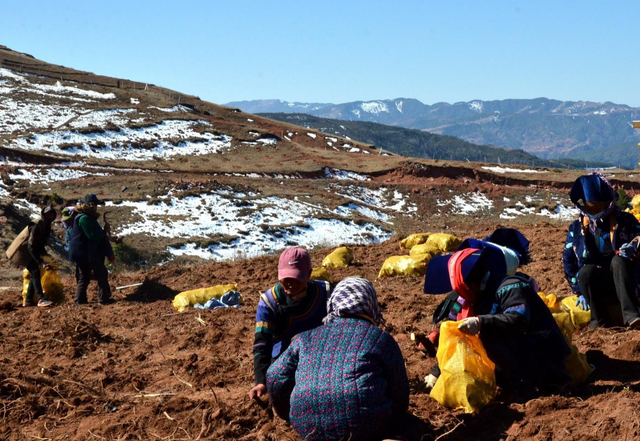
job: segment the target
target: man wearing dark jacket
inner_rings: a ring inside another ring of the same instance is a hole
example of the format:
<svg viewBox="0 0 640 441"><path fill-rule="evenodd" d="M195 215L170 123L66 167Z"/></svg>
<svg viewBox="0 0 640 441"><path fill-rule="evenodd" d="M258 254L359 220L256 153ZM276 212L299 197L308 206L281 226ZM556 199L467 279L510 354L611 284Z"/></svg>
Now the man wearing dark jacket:
<svg viewBox="0 0 640 441"><path fill-rule="evenodd" d="M99 214L96 207L100 202L95 194L88 194L83 197L76 207L78 213L74 219L69 246L69 259L77 265L77 288L74 300L75 304L87 304L87 290L92 272L97 279L99 303L104 304L112 303L111 290L108 281L108 272L104 263L105 256L112 262L114 261L114 254L108 238L108 232L103 229L98 222Z"/></svg>
<svg viewBox="0 0 640 441"><path fill-rule="evenodd" d="M56 211L52 206L48 205L41 209L41 217L36 223L29 226L29 234L27 248L31 259L26 267L30 274L30 280L27 292L25 306L34 306L33 299L34 291L38 299L37 305L41 307L48 307L52 305L52 302L44 297L44 293L41 282L41 273L40 268L49 269L42 258L42 256L47 254L45 247L51 233L51 226L57 215Z"/></svg>

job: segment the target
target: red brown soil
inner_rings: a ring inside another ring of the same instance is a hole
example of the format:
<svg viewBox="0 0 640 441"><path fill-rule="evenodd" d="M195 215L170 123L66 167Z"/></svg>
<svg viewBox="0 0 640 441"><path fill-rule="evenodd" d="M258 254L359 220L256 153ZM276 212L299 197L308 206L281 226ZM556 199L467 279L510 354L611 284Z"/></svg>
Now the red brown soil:
<svg viewBox="0 0 640 441"><path fill-rule="evenodd" d="M114 292L117 303L103 307L94 302L78 308L67 304L49 309L0 307L0 438L14 440L31 439L108 440L159 439L236 439L285 440L298 438L294 431L274 416L266 404L248 400L247 393L253 382L251 351L255 311L259 294L275 282L277 257L272 256L231 263L217 263L186 267L171 264L143 273L118 274L111 278L112 287L145 281L142 287ZM434 361L417 352L408 337L409 332L430 330L430 316L441 297L421 294L422 278L375 279L385 257L399 252L397 239L384 244L355 248L356 264L348 269L330 271L333 281L355 273L375 281L390 333L397 339L405 357L411 385L410 415L399 430L412 440L506 439L556 440L638 439L640 435L640 332L615 329L581 333L574 338L596 369L587 385L552 396L533 391L526 396L502 394L478 415L467 415L440 407L421 386L421 378L429 372ZM567 295L560 259L565 230L562 225L544 224L532 225L524 231L532 242L533 261L525 270L536 277L544 291ZM247 302L242 308L215 311L189 310L180 314L174 311L169 300L180 290L236 281ZM464 236L483 237L493 226L469 228L460 227L455 233ZM0 303L18 305L19 291L1 291ZM75 283L69 275L65 279L65 295L71 300ZM311 255L316 266L326 252L315 252ZM90 291L90 300L96 302L96 291Z"/></svg>

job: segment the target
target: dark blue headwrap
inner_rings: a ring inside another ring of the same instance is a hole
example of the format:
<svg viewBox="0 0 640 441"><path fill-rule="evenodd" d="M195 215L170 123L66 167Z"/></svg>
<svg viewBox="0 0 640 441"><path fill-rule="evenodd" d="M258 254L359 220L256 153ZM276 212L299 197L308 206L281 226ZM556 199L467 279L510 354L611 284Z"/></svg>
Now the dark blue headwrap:
<svg viewBox="0 0 640 441"><path fill-rule="evenodd" d="M602 173L594 172L589 175L582 176L575 181L570 193L570 199L580 211L582 215L588 217L590 230L594 233L596 229L596 222L607 217L612 212L616 209L616 203L619 196L610 183ZM595 216L585 211L585 206L587 202L600 202L609 203L603 212Z"/></svg>

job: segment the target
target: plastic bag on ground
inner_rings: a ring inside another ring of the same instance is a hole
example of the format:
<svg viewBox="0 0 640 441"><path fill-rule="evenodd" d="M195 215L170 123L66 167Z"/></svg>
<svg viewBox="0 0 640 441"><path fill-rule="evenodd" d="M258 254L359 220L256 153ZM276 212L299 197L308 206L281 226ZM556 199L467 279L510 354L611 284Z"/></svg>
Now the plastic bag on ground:
<svg viewBox="0 0 640 441"><path fill-rule="evenodd" d="M429 236L426 243L436 247L443 252L448 252L455 251L457 247L461 244L462 240L459 238L453 235L445 233L434 233Z"/></svg>
<svg viewBox="0 0 640 441"><path fill-rule="evenodd" d="M345 246L337 248L324 258L322 262L322 266L326 268L343 268L348 267L353 260L353 252L351 248Z"/></svg>
<svg viewBox="0 0 640 441"><path fill-rule="evenodd" d="M421 276L425 275L428 262L432 257L428 253L423 255L415 256L393 256L386 259L382 266L381 270L379 271L378 278L393 276Z"/></svg>
<svg viewBox="0 0 640 441"><path fill-rule="evenodd" d="M179 312L183 312L187 308L192 307L199 303L204 305L209 300L213 298L219 299L226 293L230 291L237 291L237 283L231 283L233 284L220 285L181 292L175 296L172 302L173 307Z"/></svg>
<svg viewBox="0 0 640 441"><path fill-rule="evenodd" d="M495 365L488 357L479 337L466 334L457 329L459 322L447 321L441 324L439 345L436 357L441 370L441 374L430 394L436 401L449 408L456 409L463 409L467 413L478 412L488 404L496 395Z"/></svg>
<svg viewBox="0 0 640 441"><path fill-rule="evenodd" d="M195 304L193 308L204 309L209 309L214 310L216 309L233 307L235 308L239 307L243 304L243 300L242 296L239 292L235 291L229 291L221 296L218 300L217 298L212 298L203 305L199 303Z"/></svg>
<svg viewBox="0 0 640 441"><path fill-rule="evenodd" d="M310 279L313 280L321 280L329 282L331 281L330 278L329 274L326 268L323 267L313 268Z"/></svg>
<svg viewBox="0 0 640 441"><path fill-rule="evenodd" d="M414 246L426 243L428 238L431 233L415 233L410 235L404 239L400 243L400 249L407 249L411 250Z"/></svg>
<svg viewBox="0 0 640 441"><path fill-rule="evenodd" d="M412 247L410 251L410 255L415 256L427 254L431 255L432 257L441 253L441 250L431 244L426 243L422 244L419 244Z"/></svg>

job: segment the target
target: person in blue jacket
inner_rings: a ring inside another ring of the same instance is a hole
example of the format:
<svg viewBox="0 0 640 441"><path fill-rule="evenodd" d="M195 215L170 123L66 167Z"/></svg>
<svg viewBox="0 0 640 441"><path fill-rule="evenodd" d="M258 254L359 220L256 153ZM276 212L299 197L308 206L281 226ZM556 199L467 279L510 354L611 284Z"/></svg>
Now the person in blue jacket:
<svg viewBox="0 0 640 441"><path fill-rule="evenodd" d="M255 386L249 390L249 398L261 397L267 392L266 381L266 373L273 360L277 359L287 348L295 335L321 325L327 311L326 306L331 284L320 280L310 280L312 269L310 255L306 250L298 247L287 248L280 256L278 267L278 284L261 295L256 312L256 325L253 344Z"/></svg>
<svg viewBox="0 0 640 441"><path fill-rule="evenodd" d="M101 203L95 194L86 194L76 207L76 215L73 221L69 246L69 258L76 266L77 289L74 300L75 304L87 304L87 289L91 279L91 274L94 273L98 286L98 300L100 304L108 304L114 302L111 298L111 291L108 281L108 272L104 262L107 257L112 263L115 258L108 236L109 231L102 228L98 222L99 214L96 206Z"/></svg>
<svg viewBox="0 0 640 441"><path fill-rule="evenodd" d="M640 328L640 317L636 292L638 285L636 276L638 268L637 243L640 232L640 225L633 215L619 209L616 204L618 195L609 182L602 174L593 173L581 177L576 180L570 192L570 198L580 212L579 217L569 227L562 256L565 275L574 293L579 296L576 304L584 310L591 310L591 329L601 326L625 325L632 329ZM611 302L615 305L614 314L610 314L608 306ZM622 323L616 323L616 316L622 316Z"/></svg>
<svg viewBox="0 0 640 441"><path fill-rule="evenodd" d="M328 304L328 314L322 326L299 335L290 346L271 366L267 372L267 385L271 401L277 415L290 422L303 440L380 440L391 429L391 424L404 415L409 405L409 385L403 357L398 345L390 334L378 327L382 320L375 289L369 280L350 276L338 283L331 295Z"/></svg>

